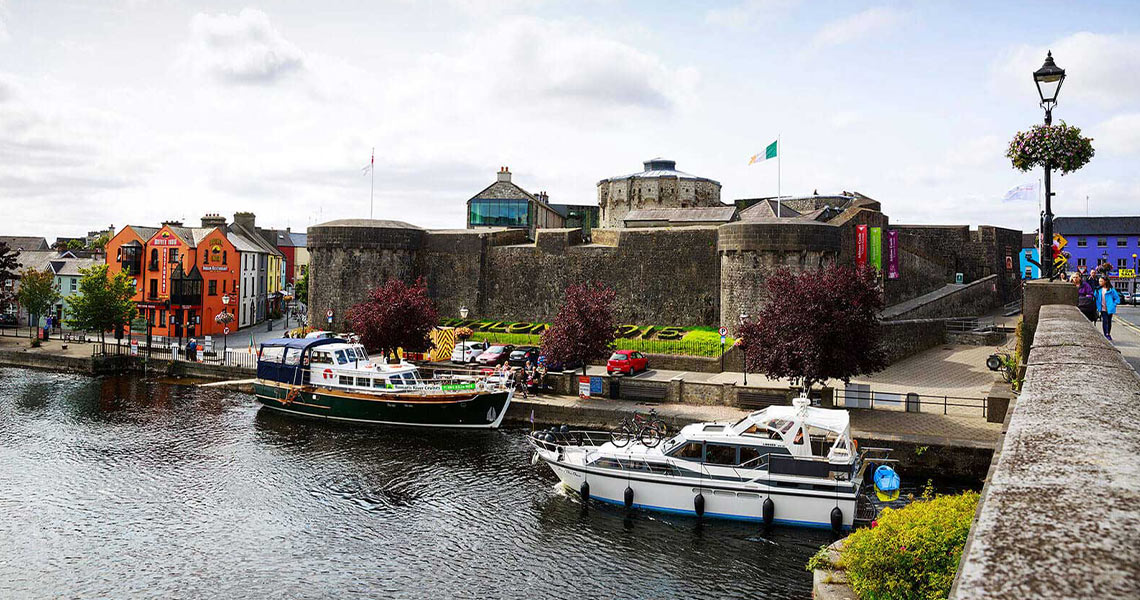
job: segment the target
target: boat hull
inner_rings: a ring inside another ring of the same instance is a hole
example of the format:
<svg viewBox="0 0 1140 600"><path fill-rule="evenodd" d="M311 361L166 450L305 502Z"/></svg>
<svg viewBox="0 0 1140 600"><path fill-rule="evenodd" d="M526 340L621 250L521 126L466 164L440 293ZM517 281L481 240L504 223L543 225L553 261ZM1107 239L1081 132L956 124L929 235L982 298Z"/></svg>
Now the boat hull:
<svg viewBox="0 0 1140 600"><path fill-rule="evenodd" d="M369 394L315 386L298 386L282 383L259 380L253 385L256 398L267 408L291 414L314 418L357 423L433 427L494 429L500 426L514 392L507 390L464 394L417 396L411 393L395 394Z"/></svg>
<svg viewBox="0 0 1140 600"><path fill-rule="evenodd" d="M800 493L762 484L732 484L707 480L703 482L689 478L675 478L669 482L655 481L648 478L626 477L618 473L609 473L542 457L564 484L579 492L583 482L589 481L589 498L612 504L624 505L627 485L633 492L633 507L669 513L696 516L695 497L699 492L705 500L703 517L763 522L763 502L770 497L774 505L774 523L778 524L831 529L830 513L837 506L842 510L842 525L846 530L853 526L856 509L856 496L847 492L841 495Z"/></svg>

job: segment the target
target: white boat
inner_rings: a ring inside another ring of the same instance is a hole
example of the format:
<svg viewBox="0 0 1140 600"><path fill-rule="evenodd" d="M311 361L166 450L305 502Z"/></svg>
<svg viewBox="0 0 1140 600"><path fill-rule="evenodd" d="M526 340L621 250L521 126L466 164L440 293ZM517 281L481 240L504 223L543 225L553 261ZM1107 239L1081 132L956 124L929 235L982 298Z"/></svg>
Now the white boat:
<svg viewBox="0 0 1140 600"><path fill-rule="evenodd" d="M536 458L545 461L564 484L578 491L582 497L627 506L679 514L848 530L874 510L864 496L864 470L868 464L888 462L887 449L873 448L857 449L857 443L851 438L847 411L811 407L808 398L796 398L791 406L772 406L752 413L735 423L710 422L687 425L674 437L658 445L634 440L620 447L612 443L609 432L537 431L528 436L536 452Z"/></svg>

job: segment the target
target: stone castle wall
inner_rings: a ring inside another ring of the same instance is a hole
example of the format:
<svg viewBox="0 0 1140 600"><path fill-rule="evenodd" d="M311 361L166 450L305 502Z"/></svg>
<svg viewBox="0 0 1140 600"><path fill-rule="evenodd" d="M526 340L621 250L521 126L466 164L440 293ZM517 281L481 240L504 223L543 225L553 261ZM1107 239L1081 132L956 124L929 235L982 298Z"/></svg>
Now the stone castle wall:
<svg viewBox="0 0 1140 600"><path fill-rule="evenodd" d="M625 217L631 210L645 208L675 208L720 206L721 185L713 181L694 179L682 179L675 177L655 177L635 178L604 180L598 184L598 202L600 209L599 228L622 228Z"/></svg>
<svg viewBox="0 0 1140 600"><path fill-rule="evenodd" d="M520 230L427 231L403 224L381 221L322 224L309 229L311 261L310 316L312 325L325 328L325 310L334 310L334 328L342 329L347 310L366 296L367 291L394 277L410 282L423 277L442 317L456 317L465 305L471 318L549 322L556 314L568 284L591 280L600 281L617 291L617 320L641 325L724 326L734 331L741 312L753 314L763 302L765 279L777 269L814 270L833 263L854 263L854 225L888 226L885 216L863 207L828 223L768 219L735 222L720 226L638 229L594 229L591 243L585 244L579 229L538 230L534 243ZM1020 297L1019 273L1004 267L1006 246L1020 242L1020 232L997 228L899 226L902 279L884 282L889 306L953 283L955 272L963 272L966 283L997 273L994 292L1003 303Z"/></svg>

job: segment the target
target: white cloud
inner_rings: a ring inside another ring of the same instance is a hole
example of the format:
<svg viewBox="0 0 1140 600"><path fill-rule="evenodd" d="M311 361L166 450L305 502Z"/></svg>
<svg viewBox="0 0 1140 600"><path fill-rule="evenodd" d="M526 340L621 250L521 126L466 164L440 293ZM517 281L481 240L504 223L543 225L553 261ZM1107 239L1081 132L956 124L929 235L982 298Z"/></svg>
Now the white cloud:
<svg viewBox="0 0 1140 600"><path fill-rule="evenodd" d="M1093 145L1102 156L1104 152L1123 154L1140 154L1140 113L1129 113L1115 116L1096 126L1091 133L1087 129L1084 133L1094 138Z"/></svg>
<svg viewBox="0 0 1140 600"><path fill-rule="evenodd" d="M301 50L285 39L270 22L268 16L259 10L246 8L236 15L226 14L211 15L199 12L190 22L190 39L182 50L182 61L197 73L215 78L222 82L240 84L271 84L305 67L305 57Z"/></svg>
<svg viewBox="0 0 1140 600"><path fill-rule="evenodd" d="M836 46L852 42L863 38L868 35L890 28L901 20L901 14L896 10L885 7L875 7L831 22L822 27L813 37L813 45L819 47Z"/></svg>
<svg viewBox="0 0 1140 600"><path fill-rule="evenodd" d="M10 40L10 36L7 29L7 23L10 17L10 14L6 6L5 0L0 0L0 44Z"/></svg>
<svg viewBox="0 0 1140 600"><path fill-rule="evenodd" d="M1027 86L1032 86L1031 73L1041 67L1047 52L1051 50L1057 64L1066 70L1066 78L1060 93L1060 101L1092 102L1102 107L1111 108L1136 102L1140 96L1140 35L1079 32L1060 39L1047 46L1017 46L1006 53L994 66L993 73L998 85L1005 92L1025 94Z"/></svg>
<svg viewBox="0 0 1140 600"><path fill-rule="evenodd" d="M757 26L767 25L784 17L800 4L800 0L744 0L733 6L709 10L705 16L706 22L712 25L741 29Z"/></svg>

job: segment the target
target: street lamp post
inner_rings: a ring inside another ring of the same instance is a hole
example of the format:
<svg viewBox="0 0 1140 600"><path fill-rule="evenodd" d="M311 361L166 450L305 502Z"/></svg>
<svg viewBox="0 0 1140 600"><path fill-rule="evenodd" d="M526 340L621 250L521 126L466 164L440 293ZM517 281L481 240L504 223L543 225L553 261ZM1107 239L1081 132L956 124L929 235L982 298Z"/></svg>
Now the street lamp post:
<svg viewBox="0 0 1140 600"><path fill-rule="evenodd" d="M465 345L467 337L466 335L460 335L461 360L465 362L466 358L467 347ZM469 314L468 308L464 305L459 309L459 313L461 320L466 320ZM461 322L458 328L462 331L465 329L466 325Z"/></svg>
<svg viewBox="0 0 1140 600"><path fill-rule="evenodd" d="M1065 78L1065 70L1056 66L1050 51L1042 67L1032 74L1039 93L1042 107L1045 111L1045 125L1051 125L1052 119L1052 110L1057 103L1057 97L1062 84ZM1047 160L1044 169L1045 203L1042 217L1041 264L1043 271L1043 276L1048 280L1052 280L1054 272L1052 244L1053 240L1053 215L1051 211L1051 199L1053 194L1051 190L1051 172L1052 166Z"/></svg>
<svg viewBox="0 0 1140 600"><path fill-rule="evenodd" d="M747 350L748 344L746 341L743 351L743 385L747 387L747 381L748 363L747 365L748 355ZM743 327L748 321L749 316L745 313L742 312L738 317L740 326Z"/></svg>
<svg viewBox="0 0 1140 600"><path fill-rule="evenodd" d="M1134 259L1133 276L1133 283L1131 297L1133 306L1137 304L1137 293L1139 290L1137 288L1137 275L1136 271L1140 268L1140 261L1137 253L1133 253L1132 258Z"/></svg>

